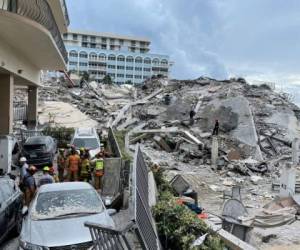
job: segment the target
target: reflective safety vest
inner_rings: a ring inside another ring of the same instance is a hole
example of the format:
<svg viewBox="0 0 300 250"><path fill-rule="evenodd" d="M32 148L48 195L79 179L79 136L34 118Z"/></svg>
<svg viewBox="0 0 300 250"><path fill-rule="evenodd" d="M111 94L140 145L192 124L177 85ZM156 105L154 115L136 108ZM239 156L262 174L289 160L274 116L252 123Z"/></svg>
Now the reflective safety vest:
<svg viewBox="0 0 300 250"><path fill-rule="evenodd" d="M69 167L70 171L74 172L78 171L79 167L80 157L77 155L70 155L69 158Z"/></svg>
<svg viewBox="0 0 300 250"><path fill-rule="evenodd" d="M96 159L95 166L95 175L98 176L102 176L104 173L104 162L102 158L98 159Z"/></svg>
<svg viewBox="0 0 300 250"><path fill-rule="evenodd" d="M81 174L88 174L89 166L90 168L90 163L89 159L83 159L81 165Z"/></svg>
<svg viewBox="0 0 300 250"><path fill-rule="evenodd" d="M58 168L61 169L63 169L65 166L65 159L63 155L58 155L57 160L58 164Z"/></svg>

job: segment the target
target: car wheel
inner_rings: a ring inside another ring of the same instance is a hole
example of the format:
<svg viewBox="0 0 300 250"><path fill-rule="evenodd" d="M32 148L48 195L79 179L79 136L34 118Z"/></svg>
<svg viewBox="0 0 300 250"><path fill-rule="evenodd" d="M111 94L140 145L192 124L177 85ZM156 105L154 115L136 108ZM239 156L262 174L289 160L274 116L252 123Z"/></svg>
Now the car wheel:
<svg viewBox="0 0 300 250"><path fill-rule="evenodd" d="M19 236L20 232L21 234L22 226L23 218L22 213L22 209L19 209L19 211L16 217L16 222L15 226L13 230L14 236Z"/></svg>

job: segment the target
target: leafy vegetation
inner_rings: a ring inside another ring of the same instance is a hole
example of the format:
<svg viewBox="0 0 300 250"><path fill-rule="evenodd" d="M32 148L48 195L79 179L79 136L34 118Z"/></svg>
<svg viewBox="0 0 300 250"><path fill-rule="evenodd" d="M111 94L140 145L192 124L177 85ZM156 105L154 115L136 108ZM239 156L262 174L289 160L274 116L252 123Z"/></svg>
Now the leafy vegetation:
<svg viewBox="0 0 300 250"><path fill-rule="evenodd" d="M164 249L184 249L219 250L223 250L223 244L219 237L214 233L209 231L209 229L203 221L197 217L195 213L183 205L179 205L176 201L179 197L175 197L172 188L165 178L162 169L157 169L153 171L159 192L159 201L153 209L153 213L156 221L160 239ZM202 245L198 247L191 248L191 244L199 237L208 232L210 232Z"/></svg>
<svg viewBox="0 0 300 250"><path fill-rule="evenodd" d="M109 75L105 75L105 76L102 81L103 81L103 84L106 84L111 85L113 82L110 76Z"/></svg>
<svg viewBox="0 0 300 250"><path fill-rule="evenodd" d="M130 160L131 162L132 158L126 151L125 148L125 136L127 132L127 130L121 130L119 131L115 130L114 133L115 136L120 148L122 154L123 160Z"/></svg>

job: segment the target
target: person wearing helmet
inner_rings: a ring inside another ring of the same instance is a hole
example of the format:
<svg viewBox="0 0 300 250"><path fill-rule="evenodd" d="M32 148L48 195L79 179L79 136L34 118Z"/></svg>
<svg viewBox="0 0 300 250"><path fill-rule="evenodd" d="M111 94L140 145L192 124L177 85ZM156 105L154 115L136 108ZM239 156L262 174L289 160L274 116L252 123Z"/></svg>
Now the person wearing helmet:
<svg viewBox="0 0 300 250"><path fill-rule="evenodd" d="M53 166L50 166L49 168L49 172L50 176L52 176L55 183L59 182L59 180L58 176L55 171Z"/></svg>
<svg viewBox="0 0 300 250"><path fill-rule="evenodd" d="M64 173L66 162L65 153L64 149L60 148L62 149L59 149L59 154L57 158L58 172L58 178L60 182L63 182L64 180Z"/></svg>
<svg viewBox="0 0 300 250"><path fill-rule="evenodd" d="M80 158L83 159L85 154L85 149L86 148L82 147L78 150L80 150Z"/></svg>
<svg viewBox="0 0 300 250"><path fill-rule="evenodd" d="M19 161L20 163L20 182L22 182L25 175L26 175L28 167L27 160L25 157L21 157Z"/></svg>
<svg viewBox="0 0 300 250"><path fill-rule="evenodd" d="M33 175L34 175L36 171L36 167L32 165L26 169L26 173L23 179L23 181L25 192L25 205L28 207L33 198L36 190L36 185L35 180Z"/></svg>
<svg viewBox="0 0 300 250"><path fill-rule="evenodd" d="M85 151L83 158L81 161L80 176L80 180L85 182L89 182L90 178L91 180L90 175L91 171L90 170L90 165L89 152L87 151Z"/></svg>
<svg viewBox="0 0 300 250"><path fill-rule="evenodd" d="M39 187L46 184L50 184L54 183L54 181L53 177L49 174L50 170L51 169L47 166L46 165L43 169L43 175L39 181L38 185Z"/></svg>
<svg viewBox="0 0 300 250"><path fill-rule="evenodd" d="M78 154L77 153L75 148L72 148L71 155L68 157L66 167L67 165L68 171L68 181L78 181L78 175L80 163L80 158Z"/></svg>
<svg viewBox="0 0 300 250"><path fill-rule="evenodd" d="M93 160L94 170L94 181L95 189L97 190L101 190L102 186L102 178L104 174L104 162L103 155L101 152L97 154L95 159Z"/></svg>

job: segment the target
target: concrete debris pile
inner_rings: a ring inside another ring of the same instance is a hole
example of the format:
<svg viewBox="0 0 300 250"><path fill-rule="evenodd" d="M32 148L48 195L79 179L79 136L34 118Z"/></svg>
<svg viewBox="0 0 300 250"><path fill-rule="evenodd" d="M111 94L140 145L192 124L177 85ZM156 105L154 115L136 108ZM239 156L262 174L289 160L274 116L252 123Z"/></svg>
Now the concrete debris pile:
<svg viewBox="0 0 300 250"><path fill-rule="evenodd" d="M95 82L85 82L82 84L82 88L69 88L62 82L58 83L53 81L46 81L40 89L39 94L39 99L42 103L49 101L62 101L71 104L75 106L82 112L87 115L91 118L98 122L100 128L106 126L109 121L120 108L129 101L133 100L133 96L134 94L132 86L124 85L125 86L111 85L102 85Z"/></svg>

